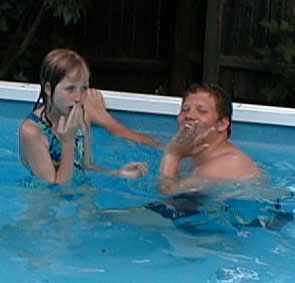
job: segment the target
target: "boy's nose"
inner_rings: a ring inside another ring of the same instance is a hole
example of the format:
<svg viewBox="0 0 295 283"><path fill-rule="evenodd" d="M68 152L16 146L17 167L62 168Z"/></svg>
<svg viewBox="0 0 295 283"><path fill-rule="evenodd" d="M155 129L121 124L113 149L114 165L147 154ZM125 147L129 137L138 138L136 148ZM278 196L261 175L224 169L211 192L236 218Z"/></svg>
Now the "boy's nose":
<svg viewBox="0 0 295 283"><path fill-rule="evenodd" d="M186 113L186 117L184 117L188 120L193 120L198 118L196 113L193 111L191 110Z"/></svg>

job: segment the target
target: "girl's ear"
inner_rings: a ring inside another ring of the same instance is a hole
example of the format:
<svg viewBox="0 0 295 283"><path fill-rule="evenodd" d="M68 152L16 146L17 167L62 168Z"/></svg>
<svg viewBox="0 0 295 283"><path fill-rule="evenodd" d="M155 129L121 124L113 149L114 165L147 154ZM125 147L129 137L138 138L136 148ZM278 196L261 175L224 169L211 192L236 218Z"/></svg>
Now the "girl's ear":
<svg viewBox="0 0 295 283"><path fill-rule="evenodd" d="M222 119L218 121L217 126L217 132L222 132L227 131L228 128L230 123L228 118L225 117L223 118Z"/></svg>
<svg viewBox="0 0 295 283"><path fill-rule="evenodd" d="M46 82L45 84L45 88L44 89L47 96L50 96L51 94L51 87L49 82Z"/></svg>

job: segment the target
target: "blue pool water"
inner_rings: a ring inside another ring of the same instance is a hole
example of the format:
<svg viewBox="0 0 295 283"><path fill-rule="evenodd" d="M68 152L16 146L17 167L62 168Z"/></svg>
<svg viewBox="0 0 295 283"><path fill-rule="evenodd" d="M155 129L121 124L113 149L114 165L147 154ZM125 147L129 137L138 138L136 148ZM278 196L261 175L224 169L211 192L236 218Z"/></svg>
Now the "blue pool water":
<svg viewBox="0 0 295 283"><path fill-rule="evenodd" d="M150 172L140 179L132 180L90 172L91 185L83 188L62 188L30 187L24 186L24 181L28 176L27 170L21 165L18 154L18 128L22 119L31 109L32 104L0 101L0 132L1 136L0 147L0 282L24 283L39 282L88 282L206 282L293 282L295 258L295 227L294 223L295 201L291 194L295 189L295 151L294 144L295 132L293 128L242 123L233 124L232 141L250 155L261 167L268 177L268 182L259 181L249 184L239 183L212 187L206 196L196 199L167 199L157 193L159 163L162 155L162 150L146 145L138 144L113 136L100 127L93 127L92 142L94 160L105 167L114 168L129 161L144 161L149 163ZM113 111L115 116L126 125L166 143L177 130L175 117ZM182 217L169 218L176 211L171 208L171 203L187 207L194 204L196 213ZM272 222L265 228L255 225L258 219ZM236 197L224 198L228 194L241 189L244 193ZM74 190L86 198L64 197Z"/></svg>

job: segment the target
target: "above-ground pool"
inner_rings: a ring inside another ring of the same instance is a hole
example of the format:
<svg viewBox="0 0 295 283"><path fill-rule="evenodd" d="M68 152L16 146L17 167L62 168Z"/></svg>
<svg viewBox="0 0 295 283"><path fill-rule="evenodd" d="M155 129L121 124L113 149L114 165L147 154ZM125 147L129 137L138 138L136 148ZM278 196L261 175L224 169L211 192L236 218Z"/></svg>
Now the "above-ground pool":
<svg viewBox="0 0 295 283"><path fill-rule="evenodd" d="M249 183L241 182L213 186L205 195L166 198L158 193L158 171L163 150L148 145L138 144L112 135L102 128L94 126L92 132L93 159L106 168L116 168L129 161L146 161L150 168L148 174L138 179L128 179L90 171L87 185L79 186L70 185L62 187L30 182L30 173L21 164L18 153L18 129L23 117L29 112L38 93L38 86L0 82L0 119L1 123L0 160L0 282L18 283L55 282L115 283L176 282L294 282L295 250L295 227L294 223L295 201L295 150L294 145L295 135L294 124L295 112L291 109L234 104L234 120L231 141L252 157L265 173L266 179ZM179 110L180 99L144 95L103 92L108 107L114 116L123 123L138 131L149 135L167 143L177 130L175 113ZM190 165L188 161L183 163L183 171ZM243 193L235 195L236 190Z"/></svg>

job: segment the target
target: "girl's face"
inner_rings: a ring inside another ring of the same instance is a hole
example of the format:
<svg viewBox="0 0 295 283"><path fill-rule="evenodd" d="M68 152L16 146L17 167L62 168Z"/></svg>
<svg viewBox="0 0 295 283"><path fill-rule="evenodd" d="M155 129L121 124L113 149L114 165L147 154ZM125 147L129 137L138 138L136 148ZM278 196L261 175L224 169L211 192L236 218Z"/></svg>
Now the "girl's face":
<svg viewBox="0 0 295 283"><path fill-rule="evenodd" d="M73 106L77 103L81 103L83 104L86 97L89 86L89 74L86 68L82 69L76 69L69 72L57 85L54 91L52 106L51 111L57 112L59 115L63 115L67 116L70 112Z"/></svg>

